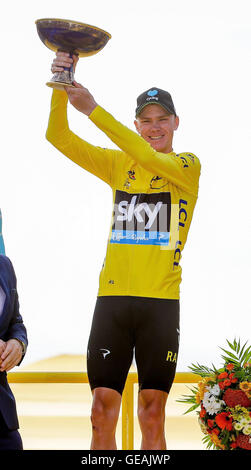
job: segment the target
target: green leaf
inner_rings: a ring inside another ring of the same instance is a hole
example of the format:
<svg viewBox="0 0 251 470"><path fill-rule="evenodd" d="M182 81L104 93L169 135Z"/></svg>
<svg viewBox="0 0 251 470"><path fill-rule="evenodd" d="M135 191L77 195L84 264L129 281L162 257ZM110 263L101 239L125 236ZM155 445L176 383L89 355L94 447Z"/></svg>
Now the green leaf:
<svg viewBox="0 0 251 470"><path fill-rule="evenodd" d="M183 413L184 415L189 413L193 411L199 407L201 405L197 404L195 404Z"/></svg>
<svg viewBox="0 0 251 470"><path fill-rule="evenodd" d="M188 404L190 403L195 404L195 401L193 397L188 397L183 399L177 400L176 401L180 403L184 403Z"/></svg>
<svg viewBox="0 0 251 470"><path fill-rule="evenodd" d="M247 349L243 354L241 358L241 364L245 364L243 363L248 362L251 357L251 353L250 351L251 347L250 345L248 349L247 347Z"/></svg>
<svg viewBox="0 0 251 470"><path fill-rule="evenodd" d="M207 435L203 437L202 440L203 444L205 444L208 446L205 448L210 449L213 447L215 450L216 448L216 447L212 441L211 440L209 435Z"/></svg>
<svg viewBox="0 0 251 470"><path fill-rule="evenodd" d="M239 358L235 355L232 353L228 351L223 348L219 348L222 349L228 356L229 358L229 356L235 360L239 361Z"/></svg>
<svg viewBox="0 0 251 470"><path fill-rule="evenodd" d="M226 340L228 344L232 350L238 353L238 350L240 346L239 341L238 344L235 338L232 344L230 341Z"/></svg>
<svg viewBox="0 0 251 470"><path fill-rule="evenodd" d="M224 431L224 435L222 439L222 441L221 439L223 445L226 445L229 439L229 436L230 434L228 430L226 430Z"/></svg>
<svg viewBox="0 0 251 470"><path fill-rule="evenodd" d="M240 353L240 357L241 357L244 351L245 347L247 343L247 341L246 341L242 348Z"/></svg>
<svg viewBox="0 0 251 470"><path fill-rule="evenodd" d="M226 340L230 348L234 350L235 352L236 350L236 341L235 338L233 344L229 342L231 341Z"/></svg>
<svg viewBox="0 0 251 470"><path fill-rule="evenodd" d="M234 364L235 365L239 365L239 360L237 359L238 360L230 359L229 357L221 355L223 356L220 356L226 361L224 362L228 363L230 362Z"/></svg>
<svg viewBox="0 0 251 470"><path fill-rule="evenodd" d="M201 365L198 362L197 364L193 364L188 368L194 373L201 376L201 377L205 377L209 376L214 375L214 371L208 367Z"/></svg>
<svg viewBox="0 0 251 470"><path fill-rule="evenodd" d="M212 365L215 376L216 375L218 374L218 368L217 370L213 363L212 362Z"/></svg>

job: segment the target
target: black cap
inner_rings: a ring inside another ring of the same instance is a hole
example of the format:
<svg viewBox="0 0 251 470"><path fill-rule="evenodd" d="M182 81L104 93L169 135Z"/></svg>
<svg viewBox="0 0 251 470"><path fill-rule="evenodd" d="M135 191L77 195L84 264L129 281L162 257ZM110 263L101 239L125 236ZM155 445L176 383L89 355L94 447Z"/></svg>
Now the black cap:
<svg viewBox="0 0 251 470"><path fill-rule="evenodd" d="M143 108L149 104L158 104L168 111L168 113L173 114L176 116L176 113L174 105L170 93L164 90L154 87L153 87L139 95L137 99L136 118L139 115Z"/></svg>

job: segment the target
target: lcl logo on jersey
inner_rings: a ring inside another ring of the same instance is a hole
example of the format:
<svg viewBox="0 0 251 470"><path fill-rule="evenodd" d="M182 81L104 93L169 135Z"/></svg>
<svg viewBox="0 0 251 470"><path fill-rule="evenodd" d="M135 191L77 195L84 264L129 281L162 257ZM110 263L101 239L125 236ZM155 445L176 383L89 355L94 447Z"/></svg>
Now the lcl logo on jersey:
<svg viewBox="0 0 251 470"><path fill-rule="evenodd" d="M170 233L171 205L171 197L169 192L164 192L152 194L138 193L140 194L130 194L124 191L116 190L113 218L114 216L110 243L130 244L169 245Z"/></svg>

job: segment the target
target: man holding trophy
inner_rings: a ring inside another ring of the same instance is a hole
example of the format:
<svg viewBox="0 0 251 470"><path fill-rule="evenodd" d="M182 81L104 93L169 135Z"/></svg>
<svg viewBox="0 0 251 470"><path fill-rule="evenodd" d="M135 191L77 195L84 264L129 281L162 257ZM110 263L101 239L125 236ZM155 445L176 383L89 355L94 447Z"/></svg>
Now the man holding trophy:
<svg viewBox="0 0 251 470"><path fill-rule="evenodd" d="M88 90L74 80L73 85L60 90L53 89L47 138L57 149L80 166L100 178L110 186L113 192L114 214L108 239L106 256L100 275L98 295L88 345L87 360L89 381L93 395L91 419L92 423L92 438L91 449L116 449L115 433L120 409L122 392L134 354L139 377L138 415L142 436L141 450L165 450L166 446L164 429L166 401L175 376L179 342L179 287L181 280L180 258L187 236L197 198L200 167L199 159L191 153L176 154L172 147L174 131L178 128L179 122L171 96L168 92L155 87L144 92L138 97L134 122L137 133L124 126L99 105ZM67 100L81 113L85 115L117 145L118 149L104 149L90 144L73 133L69 128L67 118ZM58 73L71 66L75 69L79 57L58 51L52 65L52 73Z"/></svg>

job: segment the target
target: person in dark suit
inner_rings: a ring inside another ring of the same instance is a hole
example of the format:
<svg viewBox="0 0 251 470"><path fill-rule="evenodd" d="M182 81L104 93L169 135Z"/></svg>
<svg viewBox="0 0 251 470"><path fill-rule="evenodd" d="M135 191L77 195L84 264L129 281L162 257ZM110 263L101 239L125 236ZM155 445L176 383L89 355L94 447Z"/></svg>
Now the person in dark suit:
<svg viewBox="0 0 251 470"><path fill-rule="evenodd" d="M16 277L13 266L9 258L3 254L0 254L0 450L22 450L23 446L21 437L18 431L19 426L15 399L7 380L7 372L15 366L20 364L25 354L28 342L26 329L24 325L22 317L19 312L19 306Z"/></svg>
<svg viewBox="0 0 251 470"><path fill-rule="evenodd" d="M3 238L2 233L2 217L1 208L0 210L0 254L5 254L5 247Z"/></svg>

